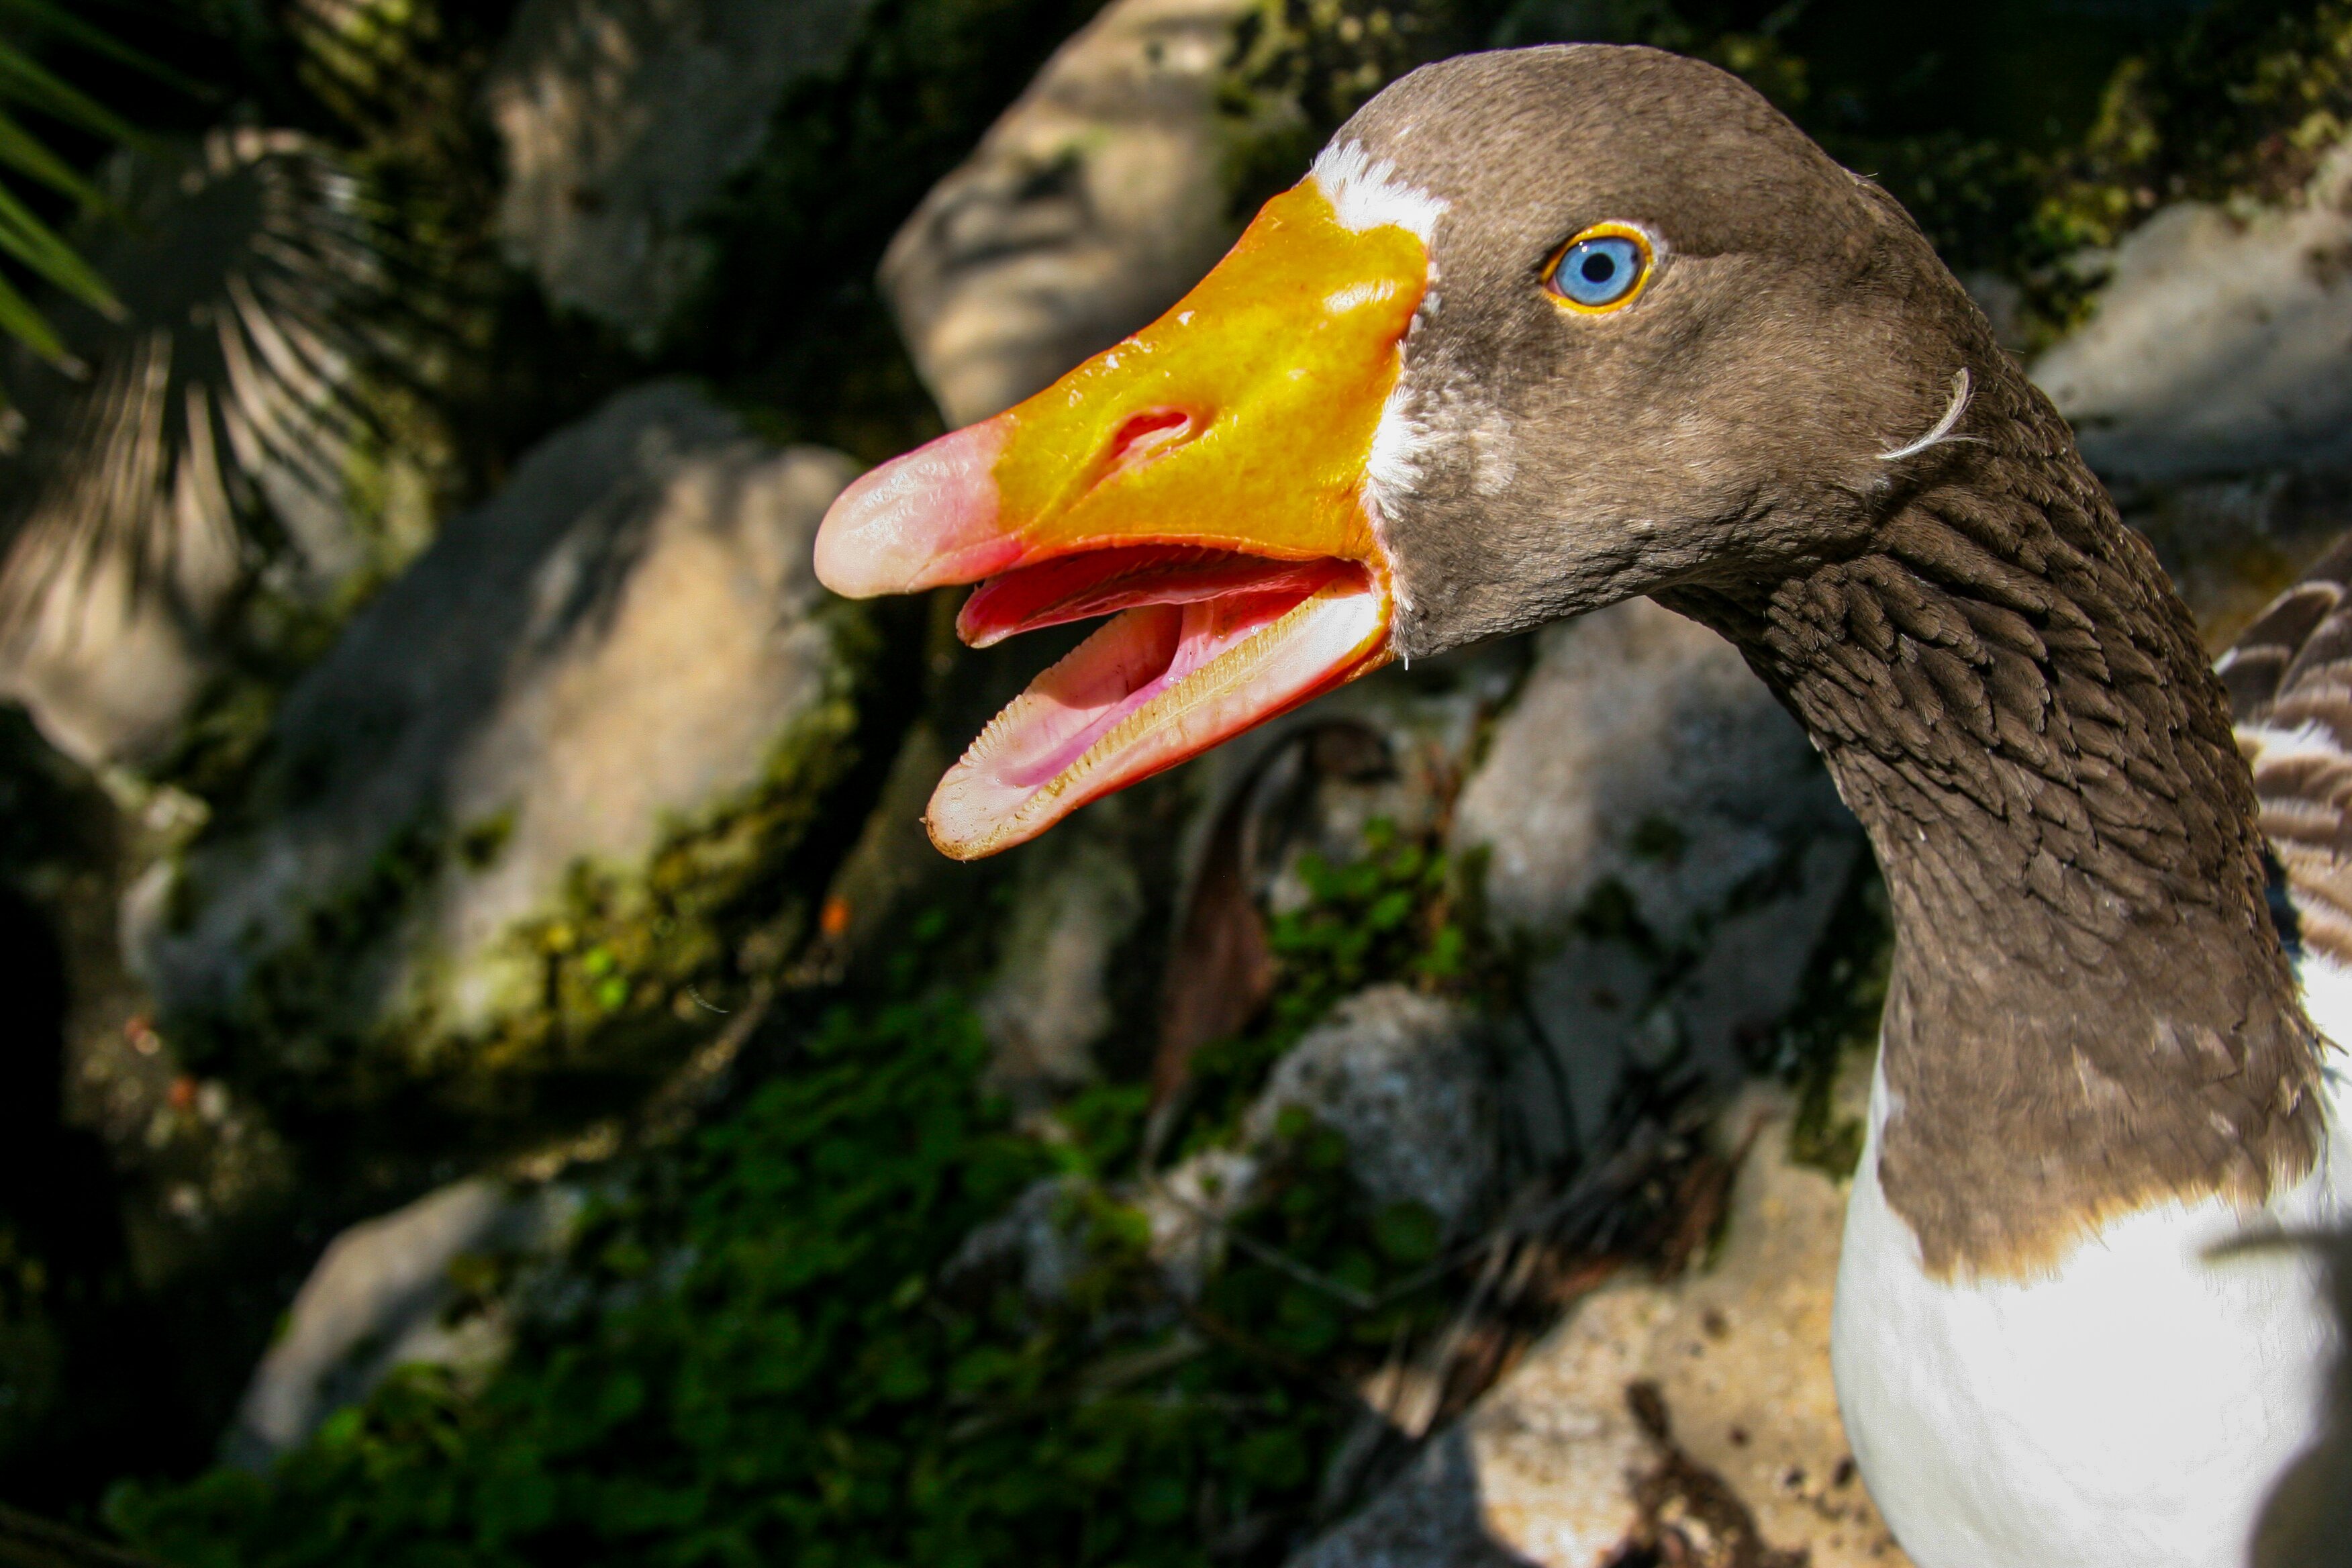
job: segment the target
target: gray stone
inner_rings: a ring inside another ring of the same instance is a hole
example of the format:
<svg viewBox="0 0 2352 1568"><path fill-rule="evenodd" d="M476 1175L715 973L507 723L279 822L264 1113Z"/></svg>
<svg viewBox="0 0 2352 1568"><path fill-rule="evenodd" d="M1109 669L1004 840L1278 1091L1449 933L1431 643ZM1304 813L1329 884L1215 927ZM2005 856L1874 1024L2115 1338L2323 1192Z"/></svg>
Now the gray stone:
<svg viewBox="0 0 2352 1568"><path fill-rule="evenodd" d="M2090 321L2035 363L2033 376L2075 426L2085 456L2104 477L2137 486L2272 468L2343 468L2352 458L2352 145L2329 154L2299 202L2284 207L2230 209L2195 201L2168 205L2126 236L2114 252Z"/></svg>
<svg viewBox="0 0 2352 1568"><path fill-rule="evenodd" d="M440 1189L391 1214L351 1226L331 1241L298 1293L280 1331L254 1373L224 1445L229 1462L258 1469L307 1439L333 1411L362 1400L397 1366L423 1363L472 1369L490 1364L502 1353L511 1324L496 1301L472 1303L481 1310L459 1315L468 1294L455 1273L468 1259L507 1275L519 1260L549 1256L560 1247L582 1205L578 1194L558 1185L517 1192L477 1177Z"/></svg>
<svg viewBox="0 0 2352 1568"><path fill-rule="evenodd" d="M1090 1047L1114 1026L1109 966L1143 912L1143 894L1132 866L1093 831L1102 817L1099 813L1067 825L1024 862L994 975L974 1006L996 1049L990 1076L995 1087L1020 1100L1076 1087L1096 1076Z"/></svg>
<svg viewBox="0 0 2352 1568"><path fill-rule="evenodd" d="M484 87L484 105L504 144L508 177L497 214L498 231L510 256L535 273L551 299L646 338L657 331L708 265L708 245L691 230L693 220L761 148L781 94L795 79L831 72L846 55L867 0L526 0Z"/></svg>
<svg viewBox="0 0 2352 1568"><path fill-rule="evenodd" d="M165 584L142 575L131 552L117 540L73 531L70 519L19 534L0 570L0 596L25 607L10 618L0 649L0 695L23 704L49 743L87 768L139 767L166 753L210 682L224 668L212 625L241 574L233 539L224 532L194 530L173 541L175 559Z"/></svg>
<svg viewBox="0 0 2352 1568"><path fill-rule="evenodd" d="M1418 1202L1432 1211L1446 1235L1459 1235L1476 1219L1492 1193L1496 1173L1496 1110L1483 1023L1464 1008L1396 984L1382 984L1348 997L1285 1055L1244 1117L1237 1148L1203 1150L1143 1185L1138 1199L1150 1221L1153 1254L1180 1294L1195 1295L1223 1254L1223 1223L1255 1202L1286 1110L1300 1110L1346 1141L1349 1173L1371 1205Z"/></svg>
<svg viewBox="0 0 2352 1568"><path fill-rule="evenodd" d="M451 1070L432 1053L544 1002L546 958L515 935L524 922L558 917L580 868L614 879L625 907L650 856L674 835L761 789L813 795L829 781L848 721L849 658L810 563L818 518L855 466L829 450L771 447L692 388L666 382L627 393L528 454L499 497L450 524L415 566L368 606L283 702L241 826L224 826L143 883L129 911L130 947L169 1016L211 1018L252 1036L255 975L300 960L310 1018L284 1042L408 1028L401 1073ZM299 1072L360 1071L359 1063L302 1060L275 1064Z"/></svg>
<svg viewBox="0 0 2352 1568"><path fill-rule="evenodd" d="M1667 1521L1645 1520L1634 1489L1664 1457L1632 1414L1627 1391L1640 1382L1656 1385L1683 1458L1713 1472L1747 1508L1764 1543L1781 1552L1806 1551L1812 1568L1900 1568L1905 1562L1855 1475L1838 1414L1829 1363L1830 1315L1845 1198L1843 1185L1786 1159L1788 1101L1760 1089L1729 1109L1719 1125L1729 1141L1759 1133L1734 1188L1724 1245L1709 1267L1668 1284L1623 1277L1591 1293L1454 1426L1432 1440L1409 1468L1354 1516L1292 1559L1294 1568L1466 1568L1507 1564L1591 1568L1621 1560L1639 1529ZM1658 1561L1730 1562L1698 1541L1672 1543Z"/></svg>
<svg viewBox="0 0 2352 1568"><path fill-rule="evenodd" d="M1112 1190L1110 1198L1139 1207L1150 1227L1150 1254L1176 1296L1194 1298L1224 1257L1228 1222L1256 1201L1287 1110L1300 1109L1346 1140L1349 1173L1371 1205L1418 1201L1432 1210L1447 1234L1459 1234L1475 1221L1493 1189L1496 1166L1496 1114L1481 1022L1463 1008L1397 985L1381 985L1347 998L1286 1055L1244 1118L1236 1145L1198 1151L1167 1170ZM1018 1279L1034 1300L1057 1301L1086 1263L1085 1221L1071 1178L1052 1178L1032 1186L1006 1213L969 1237L947 1271L950 1278L1001 1268Z"/></svg>
<svg viewBox="0 0 2352 1568"><path fill-rule="evenodd" d="M1211 1148L1191 1155L1165 1173L1153 1175L1130 1195L1146 1215L1150 1230L1150 1253L1176 1297L1195 1300L1225 1256L1228 1222L1246 1210L1258 1194L1265 1150Z"/></svg>
<svg viewBox="0 0 2352 1568"><path fill-rule="evenodd" d="M1147 322L1176 300L1214 263L1239 229L1225 184L1225 132L1216 115L1215 92L1249 0L1117 0L1062 47L965 163L933 188L891 244L880 276L919 371L952 425L971 422L1010 405Z"/></svg>
<svg viewBox="0 0 2352 1568"><path fill-rule="evenodd" d="M964 1279L1002 1271L1011 1274L1032 1301L1046 1306L1062 1302L1089 1261L1079 1207L1081 1201L1078 1179L1067 1175L1045 1178L1030 1185L1004 1214L971 1231L940 1273L950 1289Z"/></svg>
<svg viewBox="0 0 2352 1568"><path fill-rule="evenodd" d="M1350 1173L1373 1204L1419 1202L1433 1212L1446 1234L1457 1234L1475 1218L1495 1179L1496 1150L1488 1063L1481 1049L1479 1022L1461 1007L1396 984L1384 984L1349 996L1281 1058L1244 1122L1244 1140L1255 1146L1271 1142L1285 1110L1301 1108L1347 1140Z"/></svg>
<svg viewBox="0 0 2352 1568"><path fill-rule="evenodd" d="M1626 1067L1688 1065L1727 1085L1742 1074L1740 1049L1784 1015L1861 848L1859 834L1800 730L1727 644L1712 633L1643 599L1540 632L1534 664L1514 705L1497 721L1485 759L1463 789L1452 832L1457 854L1484 853L1487 912L1499 935L1530 951L1528 1008L1567 1084L1577 1138L1594 1139ZM1515 1100L1530 1114L1553 1100L1546 1084L1532 1082ZM1571 1129L1531 1127L1538 1146Z"/></svg>

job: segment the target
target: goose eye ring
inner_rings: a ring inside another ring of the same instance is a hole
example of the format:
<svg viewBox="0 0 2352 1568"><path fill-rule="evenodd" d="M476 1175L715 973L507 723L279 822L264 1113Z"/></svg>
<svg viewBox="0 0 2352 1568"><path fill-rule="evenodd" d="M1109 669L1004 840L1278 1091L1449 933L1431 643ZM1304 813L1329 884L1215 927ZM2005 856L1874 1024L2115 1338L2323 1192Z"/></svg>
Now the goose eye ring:
<svg viewBox="0 0 2352 1568"><path fill-rule="evenodd" d="M1607 223L1592 226L1570 240L1555 257L1545 273L1546 287L1558 302L1579 313L1601 313L1622 308L1639 296L1653 268L1653 249L1646 236L1630 225Z"/></svg>

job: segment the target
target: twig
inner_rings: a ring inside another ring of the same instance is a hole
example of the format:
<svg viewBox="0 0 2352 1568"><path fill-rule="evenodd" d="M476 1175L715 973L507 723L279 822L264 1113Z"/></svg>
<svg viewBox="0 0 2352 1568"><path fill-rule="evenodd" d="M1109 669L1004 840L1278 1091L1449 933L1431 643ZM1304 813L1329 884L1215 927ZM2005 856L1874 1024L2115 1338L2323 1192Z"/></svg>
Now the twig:
<svg viewBox="0 0 2352 1568"><path fill-rule="evenodd" d="M1123 1356L1109 1358L1080 1372L1075 1379L1044 1394L966 1418L949 1429L944 1437L950 1444L968 1442L1020 1419L1105 1395L1196 1358L1207 1349L1207 1341L1193 1332L1180 1331L1167 1343Z"/></svg>
<svg viewBox="0 0 2352 1568"><path fill-rule="evenodd" d="M1361 1312L1374 1310L1384 1300L1332 1279L1236 1227L1231 1221L1181 1195L1154 1175L1147 1178L1147 1189L1221 1232L1226 1238L1255 1258L1314 1289L1319 1290Z"/></svg>
<svg viewBox="0 0 2352 1568"><path fill-rule="evenodd" d="M1198 1304L1179 1299L1177 1304L1187 1323L1205 1335L1250 1360L1254 1360L1352 1410L1370 1408L1359 1390L1325 1376L1311 1366L1249 1335Z"/></svg>
<svg viewBox="0 0 2352 1568"><path fill-rule="evenodd" d="M12 1568L163 1568L156 1559L102 1542L47 1520L0 1504L0 1563Z"/></svg>

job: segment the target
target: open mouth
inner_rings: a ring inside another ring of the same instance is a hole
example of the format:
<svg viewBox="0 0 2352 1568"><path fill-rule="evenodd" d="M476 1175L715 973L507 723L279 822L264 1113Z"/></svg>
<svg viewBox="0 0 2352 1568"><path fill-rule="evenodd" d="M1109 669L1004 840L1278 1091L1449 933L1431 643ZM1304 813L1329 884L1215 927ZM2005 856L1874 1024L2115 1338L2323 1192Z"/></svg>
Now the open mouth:
<svg viewBox="0 0 2352 1568"><path fill-rule="evenodd" d="M819 581L850 598L976 584L957 628L976 647L1037 627L1109 617L1001 712L940 783L926 816L934 844L961 859L992 854L1032 838L1082 805L1164 770L1386 662L1393 601L1387 557L1367 495L1369 466L1431 270L1424 233L1391 222L1344 221L1315 174L1266 205L1226 258L1167 314L1013 407L894 458L852 482L829 508L814 547Z"/></svg>
<svg viewBox="0 0 2352 1568"><path fill-rule="evenodd" d="M1041 676L992 721L940 782L926 817L939 847L964 858L1022 843L1084 804L1156 773L1370 669L1386 659L1387 590L1363 564L1333 558L1286 561L1211 547L1150 545L1084 550L991 578L980 584L959 616L958 633L976 647L1032 629L1108 615L1113 617Z"/></svg>

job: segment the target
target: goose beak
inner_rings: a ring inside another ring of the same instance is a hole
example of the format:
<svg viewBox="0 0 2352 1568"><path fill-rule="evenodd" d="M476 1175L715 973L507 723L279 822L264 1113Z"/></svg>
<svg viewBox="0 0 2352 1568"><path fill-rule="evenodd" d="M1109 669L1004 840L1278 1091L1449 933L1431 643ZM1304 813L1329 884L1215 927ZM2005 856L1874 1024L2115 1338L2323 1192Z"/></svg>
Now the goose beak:
<svg viewBox="0 0 2352 1568"><path fill-rule="evenodd" d="M1003 415L938 439L865 475L832 505L816 541L816 573L828 587L852 598L978 583L957 622L965 641L982 647L1019 632L1105 615L1113 617L1007 706L940 783L926 817L933 842L949 856L972 859L1024 843L1081 805L1187 759L1388 661L1391 579L1364 500L1367 465L1429 268L1422 241L1402 226L1347 227L1312 179L1270 202L1219 266L1166 316Z"/></svg>

